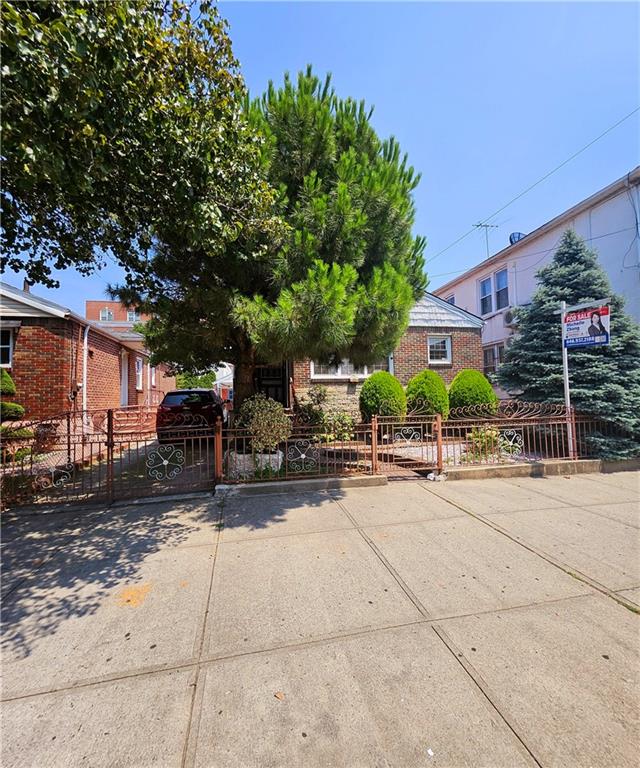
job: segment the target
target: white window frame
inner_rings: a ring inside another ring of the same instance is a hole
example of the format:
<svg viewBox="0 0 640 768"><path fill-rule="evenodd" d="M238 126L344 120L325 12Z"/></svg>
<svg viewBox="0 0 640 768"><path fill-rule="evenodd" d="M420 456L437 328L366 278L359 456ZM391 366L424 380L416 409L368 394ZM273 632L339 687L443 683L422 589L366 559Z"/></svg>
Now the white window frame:
<svg viewBox="0 0 640 768"><path fill-rule="evenodd" d="M344 374L340 372L341 364L337 366L338 372L334 374L320 373L315 373L315 365L314 361L310 361L310 378L313 380L335 380L340 381L363 380L367 378L379 369L369 371L367 365L363 366L364 373L356 373ZM388 358L386 359L387 365L386 370L389 370L389 363Z"/></svg>
<svg viewBox="0 0 640 768"><path fill-rule="evenodd" d="M3 328L0 330L8 332L9 336L9 342L8 346L9 352L9 363L1 363L0 367L5 368L12 368L12 363L14 347L14 328Z"/></svg>
<svg viewBox="0 0 640 768"><path fill-rule="evenodd" d="M429 365L438 366L447 366L452 365L452 339L451 335L441 334L429 334L427 337L427 357ZM446 340L446 347L447 359L439 359L431 360L431 352L430 345L432 340L437 341Z"/></svg>
<svg viewBox="0 0 640 768"><path fill-rule="evenodd" d="M127 322L134 322L132 323L138 322L140 318L138 312L134 310L127 310Z"/></svg>
<svg viewBox="0 0 640 768"><path fill-rule="evenodd" d="M502 364L500 360L500 351L502 348L503 356L506 351L506 344L503 342L496 342L489 345L483 346L483 372L486 376L489 373L496 373ZM492 355L492 365L490 370L485 366L484 355L485 351L491 351Z"/></svg>
<svg viewBox="0 0 640 768"><path fill-rule="evenodd" d="M478 303L480 316L483 317L487 316L493 313L493 276L491 275L478 280ZM485 299L488 298L490 302L490 307L488 311L484 312L482 306L483 299ZM482 292L482 285L488 282L489 292L483 295Z"/></svg>
<svg viewBox="0 0 640 768"><path fill-rule="evenodd" d="M100 311L100 322L110 322L114 320L113 310L108 307L103 307ZM107 316L103 317L103 315L104 314Z"/></svg>
<svg viewBox="0 0 640 768"><path fill-rule="evenodd" d="M143 357L135 357L135 369L136 391L143 391L144 362Z"/></svg>
<svg viewBox="0 0 640 768"><path fill-rule="evenodd" d="M496 312L502 311L506 309L510 306L509 299L509 279L508 266L496 271L493 276L493 291L495 307ZM498 307L498 294L499 290L506 290L507 292L507 302L503 307ZM506 286L502 289L498 289L498 285L497 276L502 273L506 273Z"/></svg>

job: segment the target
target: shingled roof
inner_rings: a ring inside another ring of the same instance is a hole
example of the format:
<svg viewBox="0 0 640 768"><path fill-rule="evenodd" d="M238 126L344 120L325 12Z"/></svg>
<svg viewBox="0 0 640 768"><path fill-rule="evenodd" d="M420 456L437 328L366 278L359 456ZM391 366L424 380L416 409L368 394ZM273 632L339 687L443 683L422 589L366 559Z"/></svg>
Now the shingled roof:
<svg viewBox="0 0 640 768"><path fill-rule="evenodd" d="M472 328L477 329L483 327L484 321L479 317L461 308L457 307L430 293L426 292L422 298L416 303L410 312L409 327L450 328Z"/></svg>

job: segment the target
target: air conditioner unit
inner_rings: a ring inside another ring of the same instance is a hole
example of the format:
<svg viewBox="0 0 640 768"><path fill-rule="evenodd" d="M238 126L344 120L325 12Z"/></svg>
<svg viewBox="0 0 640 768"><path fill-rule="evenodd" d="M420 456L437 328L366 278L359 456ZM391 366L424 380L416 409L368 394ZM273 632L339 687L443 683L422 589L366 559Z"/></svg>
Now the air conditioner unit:
<svg viewBox="0 0 640 768"><path fill-rule="evenodd" d="M507 309L503 314L503 323L505 327L512 328L516 328L517 324L516 314L514 309Z"/></svg>

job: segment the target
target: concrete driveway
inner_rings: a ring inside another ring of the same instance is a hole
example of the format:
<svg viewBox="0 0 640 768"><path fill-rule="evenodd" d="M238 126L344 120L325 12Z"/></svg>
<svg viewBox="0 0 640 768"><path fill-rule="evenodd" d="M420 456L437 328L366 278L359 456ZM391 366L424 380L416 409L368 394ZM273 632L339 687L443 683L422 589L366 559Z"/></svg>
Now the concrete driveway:
<svg viewBox="0 0 640 768"><path fill-rule="evenodd" d="M257 766L489 766L636 766L639 748L640 474L621 474L438 483L408 481L377 487L325 492L157 502L151 505L6 519L3 528L4 597L2 759L3 768L67 768L71 766Z"/></svg>

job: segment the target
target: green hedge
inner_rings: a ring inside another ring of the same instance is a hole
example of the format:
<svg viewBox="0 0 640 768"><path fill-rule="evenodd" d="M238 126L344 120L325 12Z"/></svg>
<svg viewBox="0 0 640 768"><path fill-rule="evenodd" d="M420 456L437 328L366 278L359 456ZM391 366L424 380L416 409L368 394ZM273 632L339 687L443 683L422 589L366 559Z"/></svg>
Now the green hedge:
<svg viewBox="0 0 640 768"><path fill-rule="evenodd" d="M408 411L426 415L440 413L445 420L449 412L449 399L444 381L435 371L426 369L412 378L408 383L406 390Z"/></svg>
<svg viewBox="0 0 640 768"><path fill-rule="evenodd" d="M457 374L450 385L449 392L449 403L451 408L457 408L471 405L482 404L488 404L497 405L498 399L489 380L479 371L471 369L464 369Z"/></svg>
<svg viewBox="0 0 640 768"><path fill-rule="evenodd" d="M399 381L392 375L385 371L379 371L370 376L364 383L360 391L359 400L359 407L364 421L369 421L373 415L404 417L407 406L405 393Z"/></svg>
<svg viewBox="0 0 640 768"><path fill-rule="evenodd" d="M14 383L11 377L5 369L1 369L0 388L0 394L3 396L14 396L16 393L16 388Z"/></svg>
<svg viewBox="0 0 640 768"><path fill-rule="evenodd" d="M0 404L0 417L4 420L10 421L13 420L18 420L23 418L25 413L25 409L17 403L1 401Z"/></svg>

